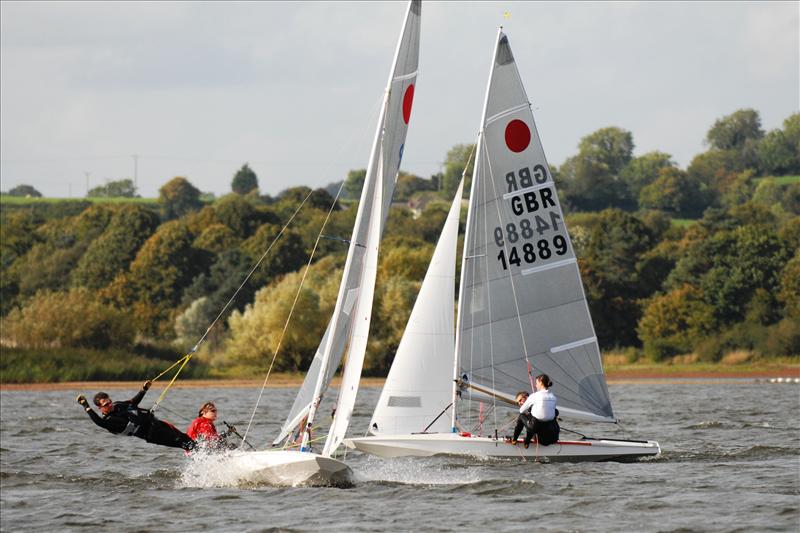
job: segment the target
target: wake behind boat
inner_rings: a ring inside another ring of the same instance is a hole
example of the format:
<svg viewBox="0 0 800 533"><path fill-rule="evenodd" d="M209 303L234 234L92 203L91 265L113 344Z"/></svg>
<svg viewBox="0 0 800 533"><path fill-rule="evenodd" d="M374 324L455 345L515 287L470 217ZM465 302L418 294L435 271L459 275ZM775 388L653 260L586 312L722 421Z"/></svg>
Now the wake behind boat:
<svg viewBox="0 0 800 533"><path fill-rule="evenodd" d="M562 440L552 445L513 445L503 435L517 419L516 393L533 389L533 372L550 375L562 418L602 423L615 423L599 349L576 258L527 97L506 35L500 30L496 39L475 158L462 257L457 323L454 328L453 293L461 188L457 193L371 421L368 437L348 439L347 446L384 457L446 455L466 455L482 457L538 457L553 460L625 460L656 455L661 451L657 442L609 439Z"/></svg>

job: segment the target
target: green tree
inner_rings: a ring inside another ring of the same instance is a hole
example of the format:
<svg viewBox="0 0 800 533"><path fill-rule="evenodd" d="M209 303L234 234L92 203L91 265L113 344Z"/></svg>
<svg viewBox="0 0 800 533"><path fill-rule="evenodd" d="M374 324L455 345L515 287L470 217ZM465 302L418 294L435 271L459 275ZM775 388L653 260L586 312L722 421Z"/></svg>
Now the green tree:
<svg viewBox="0 0 800 533"><path fill-rule="evenodd" d="M579 144L579 154L567 159L559 169L559 176L565 181L565 201L581 210L598 210L608 207L616 207L628 209L635 207L635 200L631 195L626 182L621 176L623 169L631 162L634 145L631 132L614 127L607 127L599 130L582 138Z"/></svg>
<svg viewBox="0 0 800 533"><path fill-rule="evenodd" d="M213 320L223 309L231 298L235 296L225 313L223 320L234 310L242 310L246 304L251 303L256 290L259 286L251 281L243 284L250 270L254 265L250 258L238 250L234 249L223 252L217 256L208 271L200 274L193 279L191 285L183 292L182 300L184 305L192 305L200 299L205 299L204 304L194 311L195 319L206 322L204 328L209 326Z"/></svg>
<svg viewBox="0 0 800 533"><path fill-rule="evenodd" d="M783 123L783 131L784 137L787 143L792 149L795 157L794 164L791 170L792 173L800 173L800 113L794 113L785 119Z"/></svg>
<svg viewBox="0 0 800 533"><path fill-rule="evenodd" d="M685 255L679 260L667 281L667 287L678 288L687 283L700 289L704 299L713 309L715 321L723 327L742 321L745 317L750 302L758 288L771 293L776 293L780 273L790 254L786 244L778 236L775 230L763 224L735 225L732 229L723 229L695 242L685 250Z"/></svg>
<svg viewBox="0 0 800 533"><path fill-rule="evenodd" d="M327 213L333 207L335 210L334 199L325 189L321 188L313 190L305 186L299 186L287 189L281 192L272 206L270 206L273 212L277 214L278 218L270 222L275 223L287 220L297 209L305 199L305 203L301 214L308 209L319 209L323 210Z"/></svg>
<svg viewBox="0 0 800 533"><path fill-rule="evenodd" d="M618 209L609 209L599 213L597 222L591 230L580 264L591 310L600 343L603 347L638 345L635 326L641 316L640 299L649 296L650 288L641 283L640 257L653 246L652 236L648 228L635 217Z"/></svg>
<svg viewBox="0 0 800 533"><path fill-rule="evenodd" d="M278 276L295 271L308 261L308 255L302 237L292 230L287 230L276 240L281 228L272 224L264 224L257 230L253 236L243 242L239 249L248 256L248 264L253 265L264 256L262 261L252 275L251 282L256 288L273 282ZM271 245L272 247L266 256L263 255Z"/></svg>
<svg viewBox="0 0 800 533"><path fill-rule="evenodd" d="M694 157L687 169L688 177L696 182L707 185L716 198L722 196L735 180L737 174L747 169L741 159L734 150L718 150L712 149Z"/></svg>
<svg viewBox="0 0 800 533"><path fill-rule="evenodd" d="M748 202L752 199L756 185L753 179L755 173L751 168L735 175L728 185L724 193L721 198L721 205L729 207L738 206Z"/></svg>
<svg viewBox="0 0 800 533"><path fill-rule="evenodd" d="M444 164L444 171L441 178L442 188L442 192L446 197L450 198L454 195L463 175L465 176L464 192L469 191L470 187L475 159L475 144L459 144L454 146L447 152Z"/></svg>
<svg viewBox="0 0 800 533"><path fill-rule="evenodd" d="M405 201L409 199L411 195L418 191L429 191L436 190L434 185L431 180L427 180L410 174L403 173L401 172L397 180L393 199L396 201Z"/></svg>
<svg viewBox="0 0 800 533"><path fill-rule="evenodd" d="M12 311L4 322L3 335L6 339L20 347L35 348L53 348L76 347L104 349L111 347L131 347L134 339L134 331L130 315L98 301L93 293L83 288L77 288L66 292L57 292L43 291L38 293L21 309Z"/></svg>
<svg viewBox="0 0 800 533"><path fill-rule="evenodd" d="M784 315L789 319L800 320L800 253L796 252L793 258L787 262L780 275L778 299L784 305Z"/></svg>
<svg viewBox="0 0 800 533"><path fill-rule="evenodd" d="M200 191L195 187L184 177L175 177L159 189L159 202L164 220L170 220L181 217L191 212L199 209L202 205L200 199Z"/></svg>
<svg viewBox="0 0 800 533"><path fill-rule="evenodd" d="M694 216L700 215L710 202L710 198L698 182L691 179L687 173L675 167L665 167L660 170L658 178L650 184L642 188L639 197L639 206L646 209L655 209L679 215Z"/></svg>
<svg viewBox="0 0 800 533"><path fill-rule="evenodd" d="M748 141L756 141L762 138L764 133L761 127L761 120L758 112L752 109L742 109L717 120L707 133L706 140L710 147L721 150L742 150L746 145Z"/></svg>
<svg viewBox="0 0 800 533"><path fill-rule="evenodd" d="M135 257L139 249L150 236L155 232L159 225L158 216L153 212L141 206L129 204L120 207L102 234L90 244L71 275L72 284L96 289L106 286L120 273L126 270Z"/></svg>
<svg viewBox="0 0 800 533"><path fill-rule="evenodd" d="M184 311L177 315L175 322L175 338L173 342L174 346L182 351L187 351L197 343L201 339L214 318L214 310L207 297L201 297L191 303ZM211 331L206 338L207 342L212 335L216 341L219 338L216 331Z"/></svg>
<svg viewBox="0 0 800 533"><path fill-rule="evenodd" d="M783 175L791 172L796 169L797 161L796 147L792 146L783 131L776 129L768 133L761 141L758 145L758 156L760 167L763 173L769 175Z"/></svg>
<svg viewBox="0 0 800 533"><path fill-rule="evenodd" d="M237 194L244 195L258 189L258 179L256 174L246 162L236 173L233 178L231 187L233 192Z"/></svg>
<svg viewBox="0 0 800 533"><path fill-rule="evenodd" d="M283 371L300 371L308 368L333 310L341 274L332 258L326 258L311 267L302 289L298 292L304 269L287 275L258 291L254 302L242 312L235 311L229 319L230 335L220 364L228 367L264 370L276 356L274 370ZM294 309L291 320L276 355L283 330L293 305ZM297 294L297 303L293 303Z"/></svg>
<svg viewBox="0 0 800 533"><path fill-rule="evenodd" d="M193 246L198 249L205 250L213 254L219 254L237 247L241 241L234 233L232 229L223 224L215 223L206 227L194 241Z"/></svg>
<svg viewBox="0 0 800 533"><path fill-rule="evenodd" d="M13 187L13 188L8 191L8 196L25 197L42 197L42 194L32 186L24 184Z"/></svg>
<svg viewBox="0 0 800 533"><path fill-rule="evenodd" d="M670 154L657 151L653 151L631 159L629 163L622 168L620 172L620 179L625 183L632 198L639 198L640 193L643 188L651 184L657 180L662 169L676 167Z"/></svg>
<svg viewBox="0 0 800 533"><path fill-rule="evenodd" d="M128 295L133 299L132 306L134 310L136 322L140 330L149 335L162 335L172 331L171 314L180 302L184 290L189 286L196 275L205 270L209 262L208 255L192 246L194 237L181 221L173 221L161 225L153 235L144 243L131 264L129 276L125 280L129 287Z"/></svg>
<svg viewBox="0 0 800 533"><path fill-rule="evenodd" d="M137 196L136 191L136 187L131 179L122 179L124 180L111 181L88 190L87 197L127 197L132 198Z"/></svg>
<svg viewBox="0 0 800 533"><path fill-rule="evenodd" d="M78 215L52 219L42 224L34 230L36 237L36 244L31 247L24 256L16 260L10 269L12 278L16 281L19 296L23 299L31 296L40 290L63 291L68 290L71 273L91 243L105 228L111 218L113 210L106 206L90 206Z"/></svg>
<svg viewBox="0 0 800 533"><path fill-rule="evenodd" d="M237 194L231 194L217 201L214 205L214 209L217 220L229 227L238 238L246 238L252 235L255 230L262 224L267 222L268 215L257 208L249 201L243 197Z"/></svg>
<svg viewBox="0 0 800 533"><path fill-rule="evenodd" d="M345 197L349 199L355 200L360 198L361 192L366 176L366 169L356 169L354 170L350 170L347 175L344 186Z"/></svg>
<svg viewBox="0 0 800 533"><path fill-rule="evenodd" d="M705 302L701 291L689 284L664 294L655 296L648 301L638 326L638 332L646 354L657 361L667 357L691 352L704 337L713 331L713 309Z"/></svg>

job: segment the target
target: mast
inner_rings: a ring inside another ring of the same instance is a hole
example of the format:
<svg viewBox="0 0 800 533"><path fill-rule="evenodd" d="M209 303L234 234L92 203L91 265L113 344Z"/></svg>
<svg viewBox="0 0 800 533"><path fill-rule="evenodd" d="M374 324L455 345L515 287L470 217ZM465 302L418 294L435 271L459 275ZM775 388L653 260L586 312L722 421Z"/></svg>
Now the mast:
<svg viewBox="0 0 800 533"><path fill-rule="evenodd" d="M336 331L340 317L338 310L342 308L345 296L347 274L352 267L354 251L358 245L356 234L366 211L365 207L366 201L369 197L368 193L372 190L374 204L375 188L382 187L382 183L377 183L375 178L377 174L374 170L376 162L376 156L379 152L380 144L389 97L389 87L385 92L381 112L373 142L373 146L367 170L367 181L363 185L362 193L354 226L353 237L350 244L343 274L343 280L340 285L332 323L332 331ZM315 386L312 402L308 413L306 427L303 432L300 450L307 451L307 446L313 421L319 406L331 356L333 335L328 337L324 351L320 369ZM371 208L368 214L373 215L375 210Z"/></svg>
<svg viewBox="0 0 800 533"><path fill-rule="evenodd" d="M356 247L366 245L372 228L371 217L378 217L378 240L382 233L388 206L390 202L404 147L395 145L404 143L413 97L413 85L417 71L417 57L419 30L420 0L411 0L408 5L385 91L368 165L348 254L333 316L328 329L312 397L308 412L306 428L303 432L301 450L306 451L313 421L323 394L344 350L346 320L352 320L354 309L345 310L344 305L351 305L354 298L358 299L363 289L361 279L366 258L365 247L358 251L358 261L354 261ZM409 86L405 92L399 92L402 102L393 97L392 86L395 82ZM360 272L352 281L348 281L353 268L359 268ZM400 66L404 69L399 76L396 71ZM401 111L403 120L398 123ZM411 34L405 34L410 26ZM386 183L389 175L392 183ZM374 206L376 198L380 205ZM390 146L384 146L386 140ZM357 279L357 285L352 284Z"/></svg>
<svg viewBox="0 0 800 533"><path fill-rule="evenodd" d="M482 153L483 136L492 79L496 62L498 47L503 28L501 26L498 32L492 57L479 132L476 144L476 153L470 190L470 197L467 215L459 285L459 301L456 328L453 376L452 398L453 406L451 418L451 431L455 434L457 414L456 403L457 399L459 374L459 355L462 341L461 328L463 317L463 309L466 303L462 301L465 285L466 261L471 258L467 256L469 239L472 232L473 203L475 198L476 182L479 176L480 166L483 160Z"/></svg>

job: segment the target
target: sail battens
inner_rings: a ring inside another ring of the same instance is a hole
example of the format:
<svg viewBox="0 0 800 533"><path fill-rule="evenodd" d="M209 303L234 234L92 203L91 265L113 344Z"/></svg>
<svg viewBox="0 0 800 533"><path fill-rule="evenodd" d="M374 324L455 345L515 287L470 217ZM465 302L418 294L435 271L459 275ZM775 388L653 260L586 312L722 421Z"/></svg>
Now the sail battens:
<svg viewBox="0 0 800 533"><path fill-rule="evenodd" d="M463 261L464 280L459 301L459 334L464 342L458 347L459 372L508 394L529 388L528 360L538 372L548 374L554 382L559 405L605 418L613 416L596 341L583 344L575 339L596 339L572 247L557 192L535 124L533 114L506 36L501 32L498 37L481 128L481 150L473 174L473 193L470 200L471 223L464 241L464 257L482 256L481 261ZM456 411L464 427L481 418L474 402L457 402ZM563 347L562 351L551 352L549 347Z"/></svg>
<svg viewBox="0 0 800 533"><path fill-rule="evenodd" d="M533 192L545 188L553 186L553 182L549 181L543 183L524 188L511 192L504 194L502 198L505 200L509 199L513 197L523 195L528 192Z"/></svg>
<svg viewBox="0 0 800 533"><path fill-rule="evenodd" d="M596 337L592 337L580 340L570 343L550 348L550 353L556 353L569 350L588 344L596 342Z"/></svg>
<svg viewBox="0 0 800 533"><path fill-rule="evenodd" d="M515 106L506 110L500 112L486 119L485 126L487 126L493 122L513 114L530 107L530 105L527 101L526 103Z"/></svg>
<svg viewBox="0 0 800 533"><path fill-rule="evenodd" d="M521 275L528 275L537 273L561 267L572 264L577 263L576 258L571 258L536 267L525 269L521 271Z"/></svg>
<svg viewBox="0 0 800 533"><path fill-rule="evenodd" d="M393 82L408 80L417 76L418 72L417 70L413 71L413 72L403 75L396 76L393 78Z"/></svg>

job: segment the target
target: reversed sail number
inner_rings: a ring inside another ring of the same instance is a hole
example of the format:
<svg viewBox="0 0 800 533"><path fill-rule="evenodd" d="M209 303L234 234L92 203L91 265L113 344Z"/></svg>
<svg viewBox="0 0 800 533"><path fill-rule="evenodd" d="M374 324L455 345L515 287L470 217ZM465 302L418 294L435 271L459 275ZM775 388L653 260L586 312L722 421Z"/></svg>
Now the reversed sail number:
<svg viewBox="0 0 800 533"><path fill-rule="evenodd" d="M507 270L509 264L519 267L523 261L528 264L533 264L536 260L537 256L541 259L546 260L552 257L554 251L556 255L562 256L566 253L568 248L566 239L561 235L556 235L552 240L553 250L550 246L550 242L546 239L541 239L537 242L535 248L533 243L529 242L522 245L520 254L516 246L510 247L508 257L506 259L505 249L501 249L498 258L502 265L504 270Z"/></svg>
<svg viewBox="0 0 800 533"><path fill-rule="evenodd" d="M562 218L557 212L553 211L549 213L549 225L546 218L539 215L534 215L535 229L533 227L530 219L521 219L518 226L512 222L505 225L505 233L509 244L515 244L521 238L528 240L532 238L535 230L540 237L547 230L559 231L558 221ZM502 248L505 243L503 231L502 227L499 226L494 229L494 239L497 245Z"/></svg>

